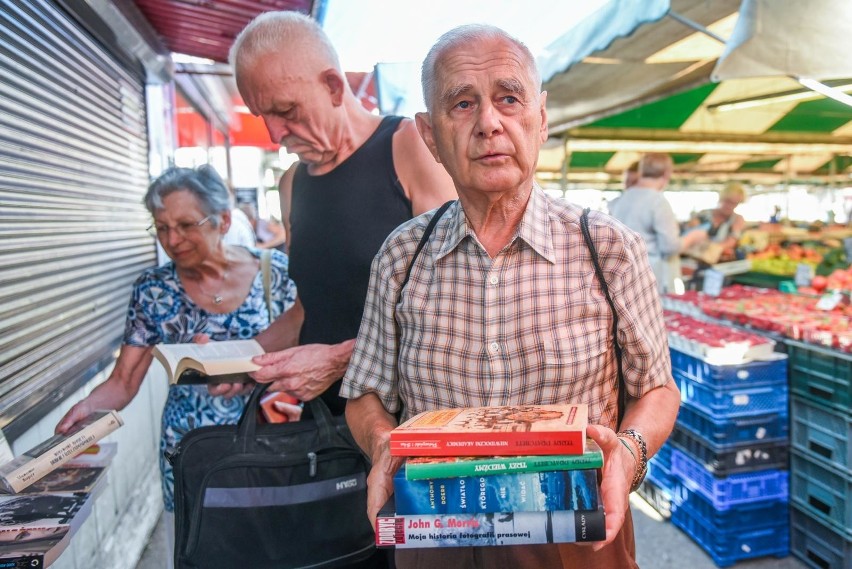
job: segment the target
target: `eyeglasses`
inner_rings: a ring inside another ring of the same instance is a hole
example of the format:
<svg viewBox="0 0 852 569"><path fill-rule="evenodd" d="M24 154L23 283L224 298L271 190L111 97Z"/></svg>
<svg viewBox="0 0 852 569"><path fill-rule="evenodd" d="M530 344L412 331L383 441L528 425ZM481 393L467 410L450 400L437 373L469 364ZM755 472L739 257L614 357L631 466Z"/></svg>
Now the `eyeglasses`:
<svg viewBox="0 0 852 569"><path fill-rule="evenodd" d="M179 223L172 227L165 225L153 223L147 229L148 233L156 237L166 237L169 233L173 231L179 236L184 237L189 233L194 232L199 230L201 226L211 219L213 215L209 215L197 222L191 223Z"/></svg>

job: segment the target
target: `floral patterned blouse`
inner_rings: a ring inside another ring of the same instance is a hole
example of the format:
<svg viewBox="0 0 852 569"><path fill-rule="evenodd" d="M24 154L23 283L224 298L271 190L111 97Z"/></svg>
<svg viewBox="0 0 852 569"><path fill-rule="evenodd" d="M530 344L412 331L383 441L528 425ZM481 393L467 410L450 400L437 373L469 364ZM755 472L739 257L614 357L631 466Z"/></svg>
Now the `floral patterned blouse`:
<svg viewBox="0 0 852 569"><path fill-rule="evenodd" d="M173 262L146 270L135 282L128 310L123 343L132 346L146 347L161 343L190 343L196 334L205 333L214 341L252 338L267 327L271 320L265 299L261 271L259 270L243 303L234 312L223 314L211 313L196 305L186 293ZM197 427L238 423L248 396L229 398L211 396L205 386L187 385L182 386L172 385L169 390L162 418L162 433L160 445L160 463L165 511L174 512L174 480L171 466L165 458L165 453L174 449L184 434ZM296 286L289 276L287 255L273 249L270 263L272 302L277 313L281 314L295 304ZM260 258L260 249L247 248L256 257Z"/></svg>

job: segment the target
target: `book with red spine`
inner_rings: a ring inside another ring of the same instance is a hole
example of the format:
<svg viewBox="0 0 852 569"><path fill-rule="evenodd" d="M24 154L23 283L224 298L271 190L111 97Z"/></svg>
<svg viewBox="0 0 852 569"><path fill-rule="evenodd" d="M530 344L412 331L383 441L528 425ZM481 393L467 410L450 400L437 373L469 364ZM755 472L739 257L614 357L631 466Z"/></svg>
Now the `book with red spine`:
<svg viewBox="0 0 852 569"><path fill-rule="evenodd" d="M581 454L585 453L586 431L588 420L588 406L584 404L558 404L554 405L515 405L443 409L423 412L411 418L393 430L390 435L390 453L395 456L467 456Z"/></svg>

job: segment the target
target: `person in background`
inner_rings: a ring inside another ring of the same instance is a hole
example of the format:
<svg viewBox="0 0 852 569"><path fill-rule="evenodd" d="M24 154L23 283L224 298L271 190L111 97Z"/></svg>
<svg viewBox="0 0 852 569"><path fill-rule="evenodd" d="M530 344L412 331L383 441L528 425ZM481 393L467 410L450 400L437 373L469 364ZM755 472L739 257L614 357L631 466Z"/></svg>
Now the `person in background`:
<svg viewBox="0 0 852 569"><path fill-rule="evenodd" d="M623 186L625 190L634 186L635 186L639 179L639 161L634 161L624 170L622 178Z"/></svg>
<svg viewBox="0 0 852 569"><path fill-rule="evenodd" d="M253 247L257 245L255 231L252 222L243 210L238 207L231 207L231 226L223 238L223 242L228 245L247 247Z"/></svg>
<svg viewBox="0 0 852 569"><path fill-rule="evenodd" d="M258 217L257 208L253 203L243 202L237 206L247 217L254 231L258 248L274 248L286 254L286 234L284 228L277 220L271 219L265 219Z"/></svg>
<svg viewBox="0 0 852 569"><path fill-rule="evenodd" d="M721 248L720 261L728 261L736 259L736 248L740 237L746 225L744 218L735 212L736 208L746 200L746 193L742 184L735 182L730 182L719 192L719 201L716 208L699 212L700 223L699 227L703 231L694 231L685 235L684 240L694 234L698 235L695 243L709 242L719 244Z"/></svg>
<svg viewBox="0 0 852 569"><path fill-rule="evenodd" d="M315 21L294 11L267 12L254 19L237 37L229 54L238 89L250 111L263 119L272 140L298 156L299 161L286 171L279 182L282 218L286 230L292 275L299 287L299 298L304 309L304 322L300 329L274 325L263 334L288 336L295 331L299 336L299 347L265 354L253 360L262 367L252 377L305 402L321 396L333 414L342 416L346 402L339 396L340 382L347 367L363 313L372 259L389 233L401 223L456 196L447 172L433 160L411 119L395 116L380 117L366 110L352 92L331 42ZM387 552L379 550L361 566L387 567ZM328 522L344 524L359 512L341 512L339 518Z"/></svg>
<svg viewBox="0 0 852 569"><path fill-rule="evenodd" d="M406 271L433 211L402 225L387 238L373 264L365 314L341 392L348 400L346 419L357 441L373 462L368 481L368 517L372 520L393 491L392 477L403 461L389 454L389 433L399 422L425 410L474 406L586 403L590 406L588 434L604 451L601 494L606 511L606 541L592 545L562 544L468 548L400 549L395 554L397 568L563 568L608 569L637 567L628 495L644 476L644 444L650 457L662 444L673 427L681 398L672 378L666 330L645 247L638 235L604 213L589 213L590 232L617 311L629 400L620 431L616 433L618 389L612 331L613 315L603 295L580 227L581 207L548 196L534 179L540 145L547 139L546 98L532 53L522 43L493 26L469 25L449 31L436 42L423 62L422 81L427 112L416 115L418 127L435 160L443 164L454 180L459 198L438 220L433 233L413 265L409 282L401 289Z"/></svg>
<svg viewBox="0 0 852 569"><path fill-rule="evenodd" d="M399 224L456 196L446 171L432 159L412 120L394 116L379 117L366 110L354 95L341 68L337 53L322 29L312 19L292 11L264 13L249 23L234 41L230 57L239 91L251 112L264 120L271 139L300 158L282 177L280 187L282 219L287 230L291 274L298 286L305 315L299 347L256 358L262 369L251 374L257 381L274 382L272 388L306 401L321 396L335 415L343 414L346 402L338 396L340 381L347 366L363 312L371 261L388 234ZM291 333L272 326L265 334Z"/></svg>
<svg viewBox="0 0 852 569"><path fill-rule="evenodd" d="M781 217L781 212L782 210L780 206L776 205L774 208L773 213L770 217L769 222L772 223L780 223L782 218Z"/></svg>
<svg viewBox="0 0 852 569"><path fill-rule="evenodd" d="M690 232L684 237L680 237L680 227L671 206L663 194L673 173L673 162L669 155L661 153L646 153L639 161L639 177L633 185L627 188L623 194L610 203L609 213L628 227L640 234L646 245L650 262L657 280L657 286L660 293L673 292L675 280L680 278L679 254L704 238L699 231Z"/></svg>
<svg viewBox="0 0 852 569"><path fill-rule="evenodd" d="M58 433L66 433L79 421L97 409L122 409L133 400L152 362L152 347L159 343L190 343L202 335L214 341L254 338L272 322L270 308L283 315L278 320L300 319L300 311L295 307L296 287L289 275L287 255L273 250L270 265L273 307L267 306L260 270L260 250L225 244L223 238L231 226L230 196L223 181L212 167L204 165L196 169L172 168L166 171L149 186L143 202L153 217L151 229L171 261L163 265L145 270L135 282L128 308L123 341L116 364L107 379L68 411L55 428ZM170 385L162 417L160 464L168 538L172 550L174 543L174 482L172 469L164 453L174 450L183 436L192 429L209 425L235 424L243 411L247 397L240 394L242 385L233 385L218 395L210 394L206 386L188 385ZM277 350L296 343L294 335L268 337L261 343L266 350Z"/></svg>

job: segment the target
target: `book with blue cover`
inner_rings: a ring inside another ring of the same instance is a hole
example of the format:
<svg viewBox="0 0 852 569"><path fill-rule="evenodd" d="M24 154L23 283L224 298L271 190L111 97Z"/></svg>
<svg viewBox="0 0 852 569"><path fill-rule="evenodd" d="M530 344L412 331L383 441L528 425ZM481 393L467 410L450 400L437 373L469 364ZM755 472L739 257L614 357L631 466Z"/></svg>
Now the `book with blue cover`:
<svg viewBox="0 0 852 569"><path fill-rule="evenodd" d="M594 510L598 509L597 471L592 469L446 478L421 480L407 480L404 468L400 468L394 478L396 514L446 514L578 510Z"/></svg>

